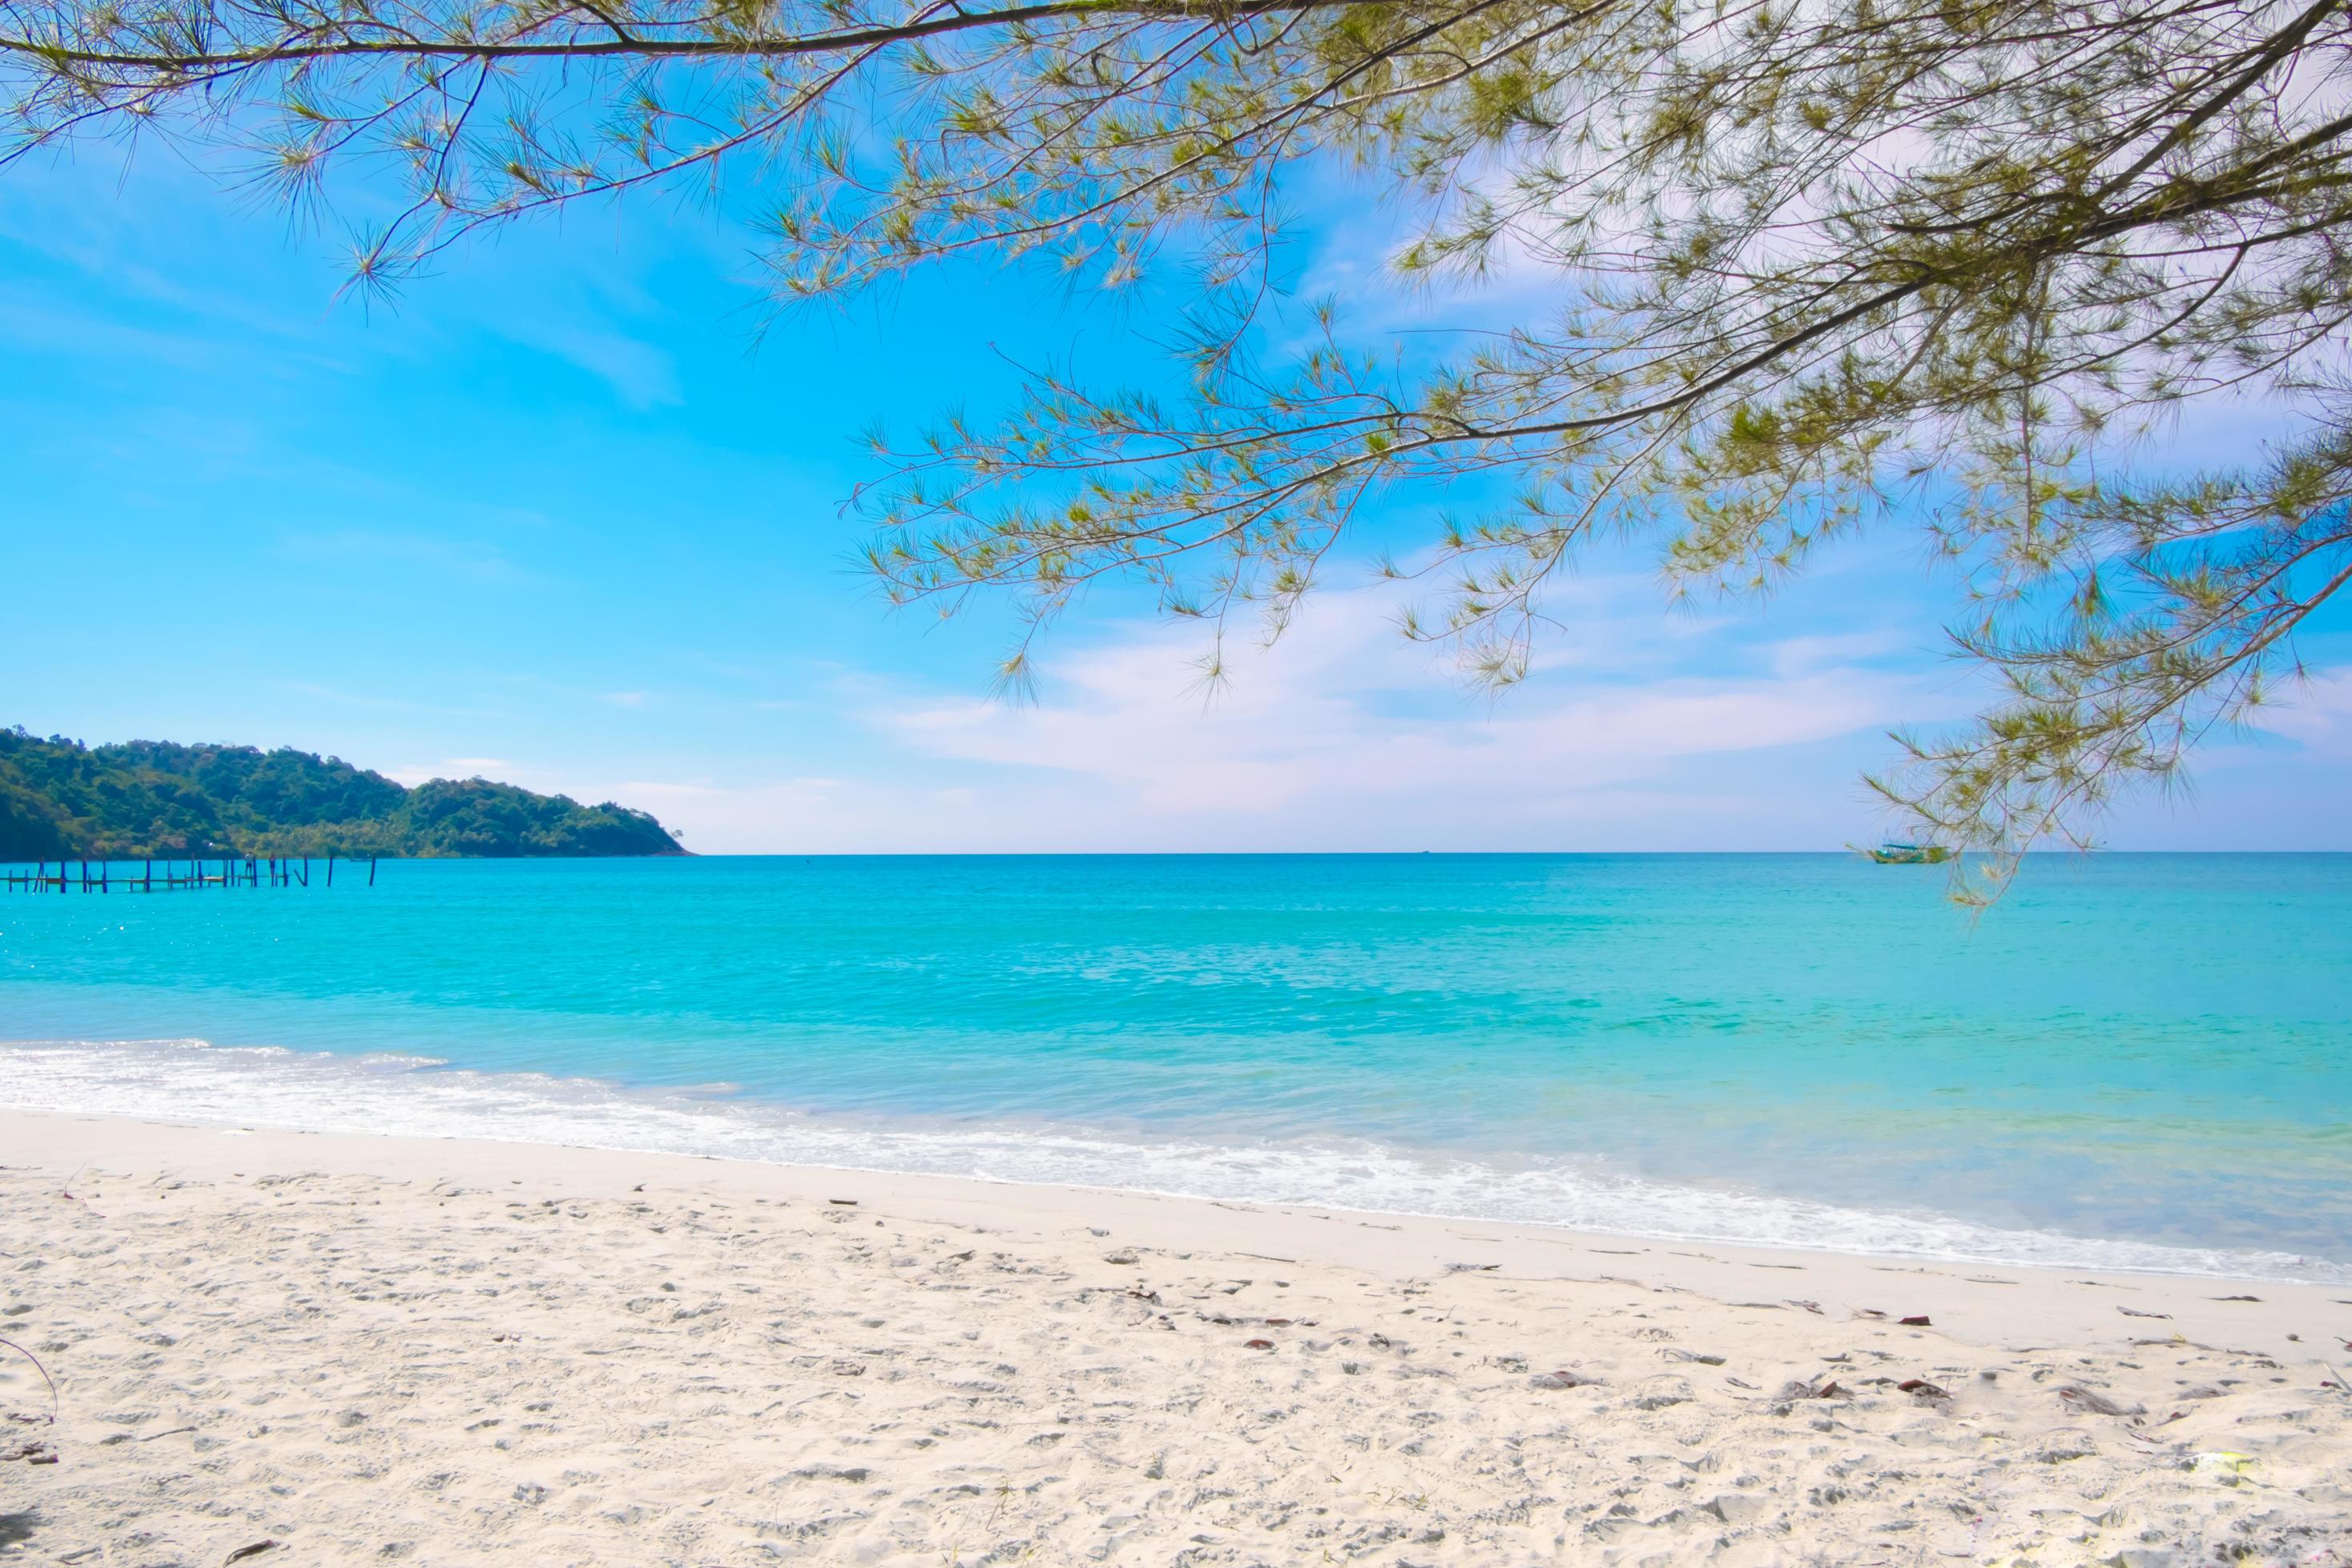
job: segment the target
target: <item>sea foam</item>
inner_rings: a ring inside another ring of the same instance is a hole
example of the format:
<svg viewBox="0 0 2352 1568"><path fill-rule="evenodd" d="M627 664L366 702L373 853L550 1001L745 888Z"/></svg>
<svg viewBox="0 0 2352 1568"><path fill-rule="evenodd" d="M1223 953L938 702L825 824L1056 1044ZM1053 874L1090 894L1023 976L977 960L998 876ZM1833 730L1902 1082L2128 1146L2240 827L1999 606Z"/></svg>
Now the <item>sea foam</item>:
<svg viewBox="0 0 2352 1568"><path fill-rule="evenodd" d="M1885 1212L1811 1202L1738 1187L1675 1185L1613 1172L1597 1159L1543 1159L1506 1165L1341 1139L1246 1142L1131 1138L1079 1127L811 1115L777 1104L726 1096L729 1085L646 1090L593 1079L450 1068L431 1056L378 1051L360 1058L268 1047L214 1047L202 1039L0 1042L0 1107L319 1131L452 1137L1134 1191L1173 1196L1557 1226L1641 1237L1808 1249L1957 1262L2352 1283L2352 1266L2275 1251L2193 1247L1988 1226L1933 1214Z"/></svg>

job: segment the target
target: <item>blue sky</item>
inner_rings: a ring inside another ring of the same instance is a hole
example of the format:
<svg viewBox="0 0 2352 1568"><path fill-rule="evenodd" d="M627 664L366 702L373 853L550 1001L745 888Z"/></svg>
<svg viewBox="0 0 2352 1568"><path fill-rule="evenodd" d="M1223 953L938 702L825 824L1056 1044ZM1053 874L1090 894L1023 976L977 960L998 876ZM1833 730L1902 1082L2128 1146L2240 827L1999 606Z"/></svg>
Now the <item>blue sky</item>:
<svg viewBox="0 0 2352 1568"><path fill-rule="evenodd" d="M1971 680L1937 649L1948 591L1899 531L1846 548L1767 606L1673 607L1642 557L1597 560L1555 605L1567 624L1540 656L1539 678L1497 703L1468 691L1445 660L1393 635L1400 591L1376 584L1368 561L1427 542L1445 497L1403 496L1381 510L1289 637L1269 654L1245 653L1213 700L1195 688L1199 630L1154 623L1135 594L1099 593L1049 638L1034 704L992 703L989 673L1011 626L987 605L955 623L886 608L849 563L865 528L841 503L871 466L857 439L877 419L906 429L954 405L985 411L1010 385L1003 358L1067 358L1108 379L1149 373L1151 306L1076 300L1035 277L974 263L761 335L751 237L719 213L656 199L478 239L389 309L337 301L336 240L164 156L131 166L103 152L0 177L0 437L11 478L0 534L6 721L81 737L241 741L330 752L407 779L471 773L652 809L704 852L866 850L1831 848L1879 831L1858 774L1888 758L1887 728L1958 719ZM2189 800L2136 805L2110 825L2118 847L2351 847L2352 689L2340 630L2307 644L2320 674L2267 729L2208 752ZM1372 341L1444 313L1381 282L1381 225L1357 200L1346 223L1308 224L1297 249L1304 291L1341 290ZM2239 451L2265 432L2251 410L2180 432L2182 453Z"/></svg>

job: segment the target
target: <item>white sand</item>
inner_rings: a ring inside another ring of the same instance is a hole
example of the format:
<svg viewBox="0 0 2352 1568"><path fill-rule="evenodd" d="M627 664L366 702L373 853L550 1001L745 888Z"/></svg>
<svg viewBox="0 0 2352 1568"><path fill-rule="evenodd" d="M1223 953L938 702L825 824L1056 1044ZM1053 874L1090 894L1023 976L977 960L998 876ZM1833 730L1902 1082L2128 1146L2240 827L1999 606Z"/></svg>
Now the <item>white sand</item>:
<svg viewBox="0 0 2352 1568"><path fill-rule="evenodd" d="M29 1363L0 1352L0 1455L31 1443L57 1463L0 1462L0 1561L210 1566L268 1539L250 1563L2333 1563L2352 1561L2352 1399L2331 1384L2352 1324L2351 1289L2150 1277L2086 1278L1612 1239L1556 1231L512 1145L256 1132L6 1112L0 1122L0 1335L33 1349L58 1381L59 1417ZM1834 1397L1787 1398L1783 1384L1829 1379Z"/></svg>

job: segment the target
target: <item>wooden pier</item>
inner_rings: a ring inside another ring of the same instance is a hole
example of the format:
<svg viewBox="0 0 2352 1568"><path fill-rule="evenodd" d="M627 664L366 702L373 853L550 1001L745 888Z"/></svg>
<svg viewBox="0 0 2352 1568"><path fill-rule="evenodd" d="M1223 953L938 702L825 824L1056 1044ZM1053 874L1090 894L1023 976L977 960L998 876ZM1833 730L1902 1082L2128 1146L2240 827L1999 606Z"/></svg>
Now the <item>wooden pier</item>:
<svg viewBox="0 0 2352 1568"><path fill-rule="evenodd" d="M310 888L314 874L314 857L240 857L148 858L140 861L75 859L42 860L29 872L19 866L5 872L6 888L31 891L156 892L212 888ZM331 853L323 858L323 887L333 888L339 856ZM376 874L376 857L366 858L366 885L373 887ZM347 881L358 872L357 858L345 862Z"/></svg>

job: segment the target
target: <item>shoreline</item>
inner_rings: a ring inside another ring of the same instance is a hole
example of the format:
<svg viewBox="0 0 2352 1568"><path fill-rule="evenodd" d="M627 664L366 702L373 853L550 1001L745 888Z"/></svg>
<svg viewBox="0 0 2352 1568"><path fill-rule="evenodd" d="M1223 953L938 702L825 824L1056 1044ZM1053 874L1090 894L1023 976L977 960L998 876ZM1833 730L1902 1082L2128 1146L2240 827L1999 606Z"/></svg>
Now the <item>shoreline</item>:
<svg viewBox="0 0 2352 1568"><path fill-rule="evenodd" d="M2263 1246L2080 1234L1894 1205L1882 1208L1740 1185L1711 1186L1579 1166L1574 1161L1483 1162L1474 1153L1400 1147L1358 1139L1220 1142L1202 1133L1149 1135L1077 1126L825 1115L699 1089L642 1087L598 1077L463 1068L412 1052L301 1051L283 1045L220 1047L189 1038L29 1038L1 1047L0 1111L155 1120L315 1134L456 1139L619 1153L644 1153L1135 1194L1183 1202L1336 1208L1385 1218L1492 1226L1699 1247L1757 1248L1980 1270L2022 1268L2336 1287L2352 1296L2352 1261Z"/></svg>
<svg viewBox="0 0 2352 1568"><path fill-rule="evenodd" d="M34 1352L56 1383L58 1409L24 1358L0 1355L0 1560L215 1563L267 1542L266 1563L924 1565L1352 1563L1402 1568L1557 1563L1963 1561L2161 1565L2339 1562L2352 1495L2352 1404L2328 1364L2352 1310L2326 1287L1901 1265L1837 1255L1665 1244L1527 1227L472 1140L311 1133L9 1110L0 1129L0 1334Z"/></svg>
<svg viewBox="0 0 2352 1568"><path fill-rule="evenodd" d="M58 1176L84 1137L71 1127L98 1128L92 1162L119 1157L131 1128L142 1162L209 1181L234 1179L233 1165L296 1162L331 1174L411 1181L462 1170L467 1180L535 1181L568 1187L655 1180L751 1196L814 1203L853 1188L873 1194L893 1212L935 1223L1022 1226L1041 1237L1105 1217L1200 1248L1241 1240L1286 1255L1285 1261L1359 1268L1399 1278L1444 1271L1449 1263L1496 1263L1524 1278L1572 1279L1636 1267L1667 1289L1726 1297L1774 1274L1801 1274L1853 1304L1899 1293L1895 1277L1909 1276L1950 1300L1936 1326L1989 1345L2029 1344L2039 1334L2091 1342L2130 1329L2133 1320L2103 1307L2159 1311L2189 1337L2223 1336L2273 1356L2295 1353L2285 1335L2326 1315L2352 1335L2352 1285L2246 1276L2086 1268L1708 1240L1315 1205L1262 1203L1080 1184L462 1136L352 1132L0 1107L0 1144L13 1152L0 1166ZM2257 1293L2261 1301L2215 1300Z"/></svg>

